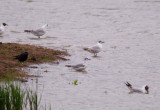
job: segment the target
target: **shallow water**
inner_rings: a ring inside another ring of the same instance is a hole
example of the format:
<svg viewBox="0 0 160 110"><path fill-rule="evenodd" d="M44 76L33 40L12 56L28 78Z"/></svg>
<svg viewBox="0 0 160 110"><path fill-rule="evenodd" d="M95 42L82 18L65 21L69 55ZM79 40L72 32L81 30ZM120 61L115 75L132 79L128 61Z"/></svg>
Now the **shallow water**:
<svg viewBox="0 0 160 110"><path fill-rule="evenodd" d="M70 61L62 62L59 65L50 63L48 64L35 65L39 67L34 69L33 68L25 69L27 71L31 74L42 75L37 79L29 79L28 85L34 88L38 85L38 92L42 97L41 103L51 107L54 110L74 110L72 109L85 110L136 110L140 109L147 110L158 110L160 106L160 95L159 91L160 87L160 67L160 21L160 0L146 0L78 0L34 0L31 2L27 2L27 0L0 0L0 7L1 8L0 15L1 17L0 22L5 22L9 25L4 36L0 37L0 41L5 42L15 42L25 44L31 44L55 49L66 50L72 55L69 57ZM140 87L146 84L150 87L150 95L136 94L128 94L128 91L123 82L128 81L134 85L132 86ZM48 23L47 34L40 39L38 39L31 34L23 33L23 29L34 29L46 23ZM98 54L99 57L95 58L89 53L84 51L82 48L94 45L99 40L105 41L102 52ZM82 62L85 57L92 59L85 62L87 66L86 72L77 72L64 66L67 64L77 64ZM78 85L72 85L73 80L78 80Z"/></svg>

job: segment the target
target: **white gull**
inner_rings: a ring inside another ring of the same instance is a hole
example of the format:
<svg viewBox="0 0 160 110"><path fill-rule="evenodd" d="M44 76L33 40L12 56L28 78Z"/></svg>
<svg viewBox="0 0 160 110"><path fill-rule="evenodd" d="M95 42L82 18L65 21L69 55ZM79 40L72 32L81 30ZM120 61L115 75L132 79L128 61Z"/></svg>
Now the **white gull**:
<svg viewBox="0 0 160 110"><path fill-rule="evenodd" d="M97 56L97 53L101 52L102 48L102 43L105 43L101 41L98 41L97 44L91 47L85 48L83 49L85 50L93 54L95 55L93 56Z"/></svg>
<svg viewBox="0 0 160 110"><path fill-rule="evenodd" d="M138 93L149 94L149 87L146 85L145 85L141 88L133 88L131 84L127 82L125 83L129 90L130 90L129 94L134 93Z"/></svg>
<svg viewBox="0 0 160 110"><path fill-rule="evenodd" d="M41 35L42 36L46 33L45 28L49 25L47 24L46 24L44 25L38 29L32 30L24 30L24 32L32 33L33 35L38 36L39 39Z"/></svg>
<svg viewBox="0 0 160 110"><path fill-rule="evenodd" d="M2 35L3 34L5 30L5 26L9 26L5 23L2 23L0 27L0 35Z"/></svg>

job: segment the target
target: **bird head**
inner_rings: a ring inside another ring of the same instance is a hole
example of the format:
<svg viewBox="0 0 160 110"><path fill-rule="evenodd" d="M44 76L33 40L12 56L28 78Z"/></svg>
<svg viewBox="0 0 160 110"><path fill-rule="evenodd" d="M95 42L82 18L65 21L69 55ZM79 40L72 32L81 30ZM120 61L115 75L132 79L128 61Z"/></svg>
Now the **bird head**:
<svg viewBox="0 0 160 110"><path fill-rule="evenodd" d="M149 94L149 86L148 85L144 85L142 88L144 93L147 94Z"/></svg>
<svg viewBox="0 0 160 110"><path fill-rule="evenodd" d="M28 52L23 52L26 54L28 54Z"/></svg>
<svg viewBox="0 0 160 110"><path fill-rule="evenodd" d="M3 26L9 26L5 23L2 23Z"/></svg>
<svg viewBox="0 0 160 110"><path fill-rule="evenodd" d="M85 62L87 60L92 60L86 57L85 59L84 57Z"/></svg>
<svg viewBox="0 0 160 110"><path fill-rule="evenodd" d="M103 44L101 43L105 43L102 41L98 41L98 43Z"/></svg>

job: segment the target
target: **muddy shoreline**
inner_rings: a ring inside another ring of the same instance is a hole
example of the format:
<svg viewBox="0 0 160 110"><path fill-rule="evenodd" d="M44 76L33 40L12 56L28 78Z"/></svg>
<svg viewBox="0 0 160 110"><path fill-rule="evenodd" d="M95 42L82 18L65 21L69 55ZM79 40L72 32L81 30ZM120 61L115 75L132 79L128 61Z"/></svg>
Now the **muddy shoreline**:
<svg viewBox="0 0 160 110"><path fill-rule="evenodd" d="M54 62L54 61L58 62L60 60L66 61L67 59L64 57L68 55L69 54L65 51L55 50L42 47L38 46L24 44L10 43L0 43L0 80L17 80L24 81L23 78L24 77L31 77L31 75L29 75L20 68L27 67L32 64L36 64L48 62ZM14 59L14 55L15 56L24 52L27 51L29 54L27 61L26 61L23 63L19 62L19 61Z"/></svg>

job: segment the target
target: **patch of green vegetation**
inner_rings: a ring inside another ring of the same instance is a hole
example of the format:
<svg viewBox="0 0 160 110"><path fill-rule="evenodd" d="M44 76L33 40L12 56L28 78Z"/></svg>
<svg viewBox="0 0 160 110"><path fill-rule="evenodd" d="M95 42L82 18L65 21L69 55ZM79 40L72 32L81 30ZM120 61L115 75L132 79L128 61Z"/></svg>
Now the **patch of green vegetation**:
<svg viewBox="0 0 160 110"><path fill-rule="evenodd" d="M77 85L79 84L77 84L78 80L73 80L75 81L71 84Z"/></svg>
<svg viewBox="0 0 160 110"><path fill-rule="evenodd" d="M13 72L13 69L11 74L9 73L7 73L11 70L7 70L9 71L7 72L6 73L4 76L0 77L0 81L14 81L15 77L18 77L19 73L18 70L14 70Z"/></svg>
<svg viewBox="0 0 160 110"><path fill-rule="evenodd" d="M27 0L27 2L33 2L33 0Z"/></svg>
<svg viewBox="0 0 160 110"><path fill-rule="evenodd" d="M42 58L41 57L40 62L50 62L54 60L50 58L49 58Z"/></svg>
<svg viewBox="0 0 160 110"><path fill-rule="evenodd" d="M1 84L0 87L0 110L24 110L22 109L38 110L40 107L40 102L41 100L38 101L38 97L37 93L27 89L28 88L23 88L22 90L20 84L16 83L4 83L6 84ZM46 106L45 109L46 110Z"/></svg>
<svg viewBox="0 0 160 110"><path fill-rule="evenodd" d="M2 51L1 49L0 54L8 54L8 51Z"/></svg>
<svg viewBox="0 0 160 110"><path fill-rule="evenodd" d="M3 78L2 80L7 81L13 81L14 79L14 78L19 74L15 72L11 74L6 74Z"/></svg>

